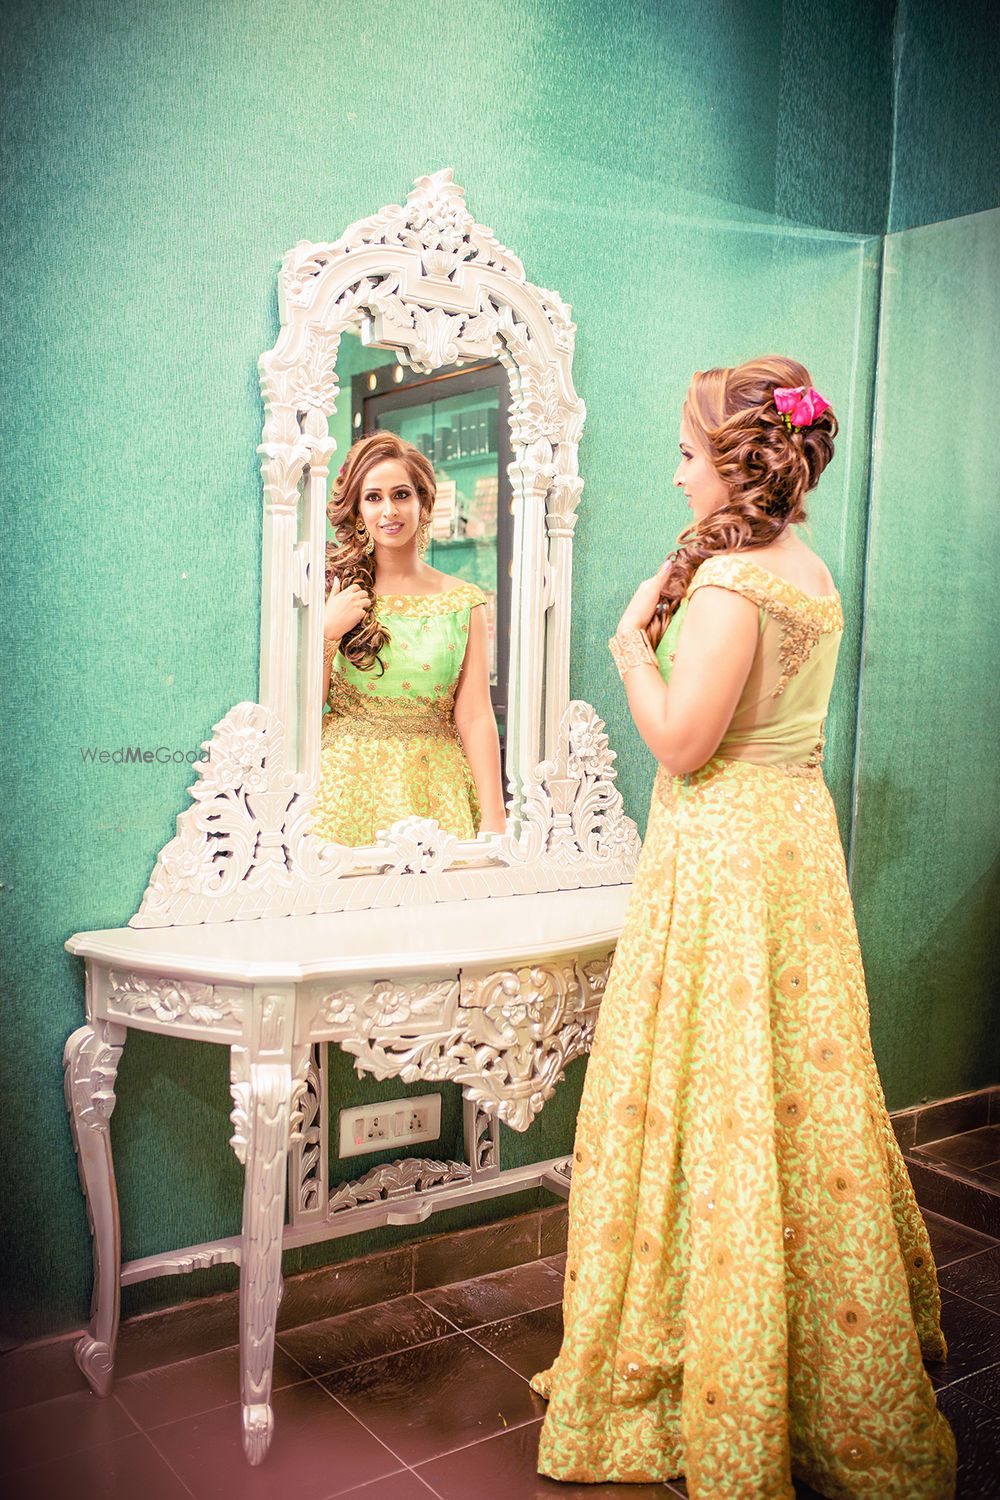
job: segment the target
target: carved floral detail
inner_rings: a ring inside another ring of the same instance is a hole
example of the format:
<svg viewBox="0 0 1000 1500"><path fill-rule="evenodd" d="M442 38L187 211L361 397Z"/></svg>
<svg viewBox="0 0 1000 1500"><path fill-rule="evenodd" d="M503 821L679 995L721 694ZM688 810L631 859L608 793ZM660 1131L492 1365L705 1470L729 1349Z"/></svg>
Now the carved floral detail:
<svg viewBox="0 0 1000 1500"><path fill-rule="evenodd" d="M239 998L209 984L201 984L185 980L132 973L120 974L112 970L109 975L108 1005L117 1013L138 1016L147 1013L162 1023L212 1027L231 1019L239 1025L242 1020L243 1006Z"/></svg>
<svg viewBox="0 0 1000 1500"><path fill-rule="evenodd" d="M345 992L330 992L321 999L318 1016L322 1022L335 1026L361 1024L369 1031L404 1024L412 1019L428 1019L437 1015L441 1007L457 997L457 981L451 980L411 984L381 979L372 983L362 998L357 998Z"/></svg>
<svg viewBox="0 0 1000 1500"><path fill-rule="evenodd" d="M610 748L603 721L589 704L574 700L562 720L557 757L541 763L525 787L523 824L513 848L514 857L530 861L544 858L568 871L584 862L620 871L621 880L630 880L638 861L640 842L636 825L625 813L621 797L614 786L616 753Z"/></svg>
<svg viewBox="0 0 1000 1500"><path fill-rule="evenodd" d="M301 242L285 257L282 272L286 302L306 306L315 298L315 282L334 259L370 247L398 248L415 252L420 257L422 273L432 279L445 280L462 265L470 263L500 271L522 282L525 274L520 260L496 240L492 230L476 223L465 202L463 189L454 182L451 168L417 178L404 206L393 205L351 226L336 244L318 245ZM545 293L547 314L558 327L566 310L553 294Z"/></svg>
<svg viewBox="0 0 1000 1500"><path fill-rule="evenodd" d="M331 1216L366 1204L409 1197L434 1188L471 1181L472 1169L469 1164L450 1160L446 1161L409 1157L375 1167L355 1181L347 1181L336 1187L329 1198L328 1211Z"/></svg>
<svg viewBox="0 0 1000 1500"><path fill-rule="evenodd" d="M300 1089L294 1102L293 1135L298 1134L298 1151L294 1157L293 1178L290 1190L293 1207L300 1213L312 1213L320 1207L323 1188L321 1177L323 1146L323 1130L322 1107L324 1097L322 1079L323 1068L322 1053L323 1044L317 1044L309 1048Z"/></svg>
<svg viewBox="0 0 1000 1500"><path fill-rule="evenodd" d="M441 828L435 820L413 816L399 821L377 835L377 844L391 852L393 861L387 866L387 872L392 874L413 873L429 873L446 868L454 856L459 840Z"/></svg>
<svg viewBox="0 0 1000 1500"><path fill-rule="evenodd" d="M272 710L250 702L238 704L213 728L213 738L203 743L208 756L193 766L199 781L188 791L195 803L177 818L177 834L161 851L138 913L131 921L132 926L172 925L197 920L229 920L291 910L297 881L337 872L350 853L310 836L311 804L296 789L296 778L287 766L284 733Z"/></svg>
<svg viewBox="0 0 1000 1500"><path fill-rule="evenodd" d="M466 1150L474 1170L474 1175L493 1175L500 1170L498 1123L496 1115L488 1112L474 1101L466 1098L464 1102L465 1120Z"/></svg>
<svg viewBox="0 0 1000 1500"><path fill-rule="evenodd" d="M526 1130L553 1092L568 1062L591 1049L597 1009L612 958L610 954L581 966L570 961L495 971L482 975L463 974L461 984L408 984L403 981L379 980L365 997L332 990L319 1004L319 1020L338 1029L330 1037L357 1058L356 1068L381 1078L399 1077L406 1081L451 1080L461 1084L465 1098L517 1130Z"/></svg>
<svg viewBox="0 0 1000 1500"><path fill-rule="evenodd" d="M523 384L515 414L514 435L525 443L558 442L563 435L565 424L565 409L559 388L558 375L555 369L549 365L537 369L527 364L524 373Z"/></svg>
<svg viewBox="0 0 1000 1500"><path fill-rule="evenodd" d="M371 307L376 315L375 329L379 342L396 347L405 347L407 361L413 369L427 371L454 363L461 358L490 357L494 352L494 342L499 325L499 317L491 301L485 298L476 312L449 313L440 307L425 307L402 293L402 277L388 277L371 297Z"/></svg>
<svg viewBox="0 0 1000 1500"><path fill-rule="evenodd" d="M240 1163L245 1166L250 1137L250 1112L252 1095L249 1050L242 1046L233 1046L230 1051L231 1063L230 1091L234 1106L228 1117L234 1128L229 1144Z"/></svg>
<svg viewBox="0 0 1000 1500"><path fill-rule="evenodd" d="M331 885L363 858L383 893L390 879L433 879L454 873L459 885L417 892L411 884L397 886L387 905L409 898L442 899L463 893L463 868L511 865L537 878L529 889L562 889L578 885L628 882L634 873L640 849L638 833L615 786L614 760L601 719L590 705L574 700L563 715L557 757L539 764L524 785L518 831L487 842L461 843L429 819L406 818L379 834L379 845L363 853L319 840L311 832L313 797L297 791L284 760L284 738L271 712L259 704L239 704L216 728L216 738L206 744L209 758L194 765L201 782L190 790L197 804L178 817L178 834L161 852L133 927L203 920L334 909L347 904L348 893L331 892ZM230 732L248 754L247 721L260 738L259 758L267 773L263 786L233 785Z"/></svg>
<svg viewBox="0 0 1000 1500"><path fill-rule="evenodd" d="M64 1076L66 1100L74 1130L82 1126L93 1130L106 1131L115 1105L115 1081L126 1033L124 1027L110 1022L99 1022L78 1028L67 1040L64 1051Z"/></svg>
<svg viewBox="0 0 1000 1500"><path fill-rule="evenodd" d="M229 1117L233 1130L229 1143L241 1164L246 1165L250 1136L254 1089L253 1065L250 1050L241 1044L230 1047L230 1093L234 1105ZM306 1123L315 1124L315 1112L310 1098L311 1068L314 1058L309 1044L301 1044L293 1048L289 1078L287 1139L283 1144L289 1146L302 1145L305 1140ZM258 1093L265 1097L275 1084L275 1075L285 1072L285 1064L256 1063L258 1071Z"/></svg>

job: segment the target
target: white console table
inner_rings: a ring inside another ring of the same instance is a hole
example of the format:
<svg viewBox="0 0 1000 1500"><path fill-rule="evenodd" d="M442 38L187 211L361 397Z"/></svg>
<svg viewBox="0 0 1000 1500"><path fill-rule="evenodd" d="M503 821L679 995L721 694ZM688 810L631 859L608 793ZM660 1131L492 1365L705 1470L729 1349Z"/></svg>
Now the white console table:
<svg viewBox="0 0 1000 1500"><path fill-rule="evenodd" d="M124 928L77 933L64 946L86 960L87 1022L68 1039L65 1051L66 1095L93 1232L94 1286L90 1328L76 1347L77 1362L97 1395L112 1389L121 1285L232 1261L240 1266L241 1389L244 1449L251 1464L264 1459L272 1434L271 1381L282 1250L384 1224L418 1222L439 1210L540 1185L568 1192L569 1161L556 1159L509 1170L500 1169L498 1121L524 1131L552 1093L568 1061L588 1050L630 887L621 885L540 894L186 927ZM241 1235L121 1264L118 1207L109 1129L117 1067L128 1027L230 1047L233 1148L246 1169ZM358 1068L382 1079L452 1081L464 1095L465 1161L406 1156L329 1191L327 1048L331 1041L355 1056Z"/></svg>

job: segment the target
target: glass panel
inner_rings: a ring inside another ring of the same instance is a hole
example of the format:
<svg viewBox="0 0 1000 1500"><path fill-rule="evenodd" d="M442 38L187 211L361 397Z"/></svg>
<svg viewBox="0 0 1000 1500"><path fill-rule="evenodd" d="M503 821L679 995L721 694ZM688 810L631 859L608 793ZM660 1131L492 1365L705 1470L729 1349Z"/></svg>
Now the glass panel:
<svg viewBox="0 0 1000 1500"><path fill-rule="evenodd" d="M390 430L416 446L434 463L438 487L427 561L442 571L478 585L486 595L491 651L491 686L498 685L496 615L498 582L497 539L499 390L495 387L437 399L378 414L377 427Z"/></svg>

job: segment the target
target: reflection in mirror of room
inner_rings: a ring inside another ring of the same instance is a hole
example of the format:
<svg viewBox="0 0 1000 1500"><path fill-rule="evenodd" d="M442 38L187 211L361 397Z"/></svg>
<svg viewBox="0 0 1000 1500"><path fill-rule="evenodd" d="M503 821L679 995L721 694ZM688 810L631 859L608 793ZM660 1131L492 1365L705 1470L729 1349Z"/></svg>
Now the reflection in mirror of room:
<svg viewBox="0 0 1000 1500"><path fill-rule="evenodd" d="M428 374L410 369L398 354L348 333L340 339L336 371L342 395L327 424L336 444L333 474L356 439L375 430L391 430L416 446L434 464L437 490L426 561L443 572L476 585L486 596L490 651L491 698L503 747L510 693L509 672L510 603L513 550L512 490L507 468L512 458L509 417L510 394L507 373L499 358L440 367Z"/></svg>
<svg viewBox="0 0 1000 1500"><path fill-rule="evenodd" d="M431 819L447 835L463 840L506 830L499 739L491 701L486 599L477 585L457 579L425 563L436 499L436 475L428 457L393 431L376 431L356 441L332 484L328 513L336 539L327 543L323 689L329 711L323 722L314 832L326 840L355 847L376 845L383 830L412 818Z"/></svg>
<svg viewBox="0 0 1000 1500"><path fill-rule="evenodd" d="M406 817L432 818L443 831L462 839L505 829L502 754L508 688L512 510L507 466L510 460L507 374L498 358L421 373L407 368L401 356L346 333L340 343L336 378L341 391L353 393L328 420L342 463L329 484L322 745L314 831L326 840L355 847L374 845L381 830Z"/></svg>

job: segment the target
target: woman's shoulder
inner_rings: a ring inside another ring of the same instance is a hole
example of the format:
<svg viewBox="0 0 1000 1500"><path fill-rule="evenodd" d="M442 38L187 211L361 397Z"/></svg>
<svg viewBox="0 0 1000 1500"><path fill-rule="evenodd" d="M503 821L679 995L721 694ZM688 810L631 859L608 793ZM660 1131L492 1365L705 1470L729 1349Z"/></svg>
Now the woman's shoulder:
<svg viewBox="0 0 1000 1500"><path fill-rule="evenodd" d="M841 600L828 569L814 553L808 556L815 560L816 569L796 569L799 582L775 570L765 549L759 549L764 559L758 562L756 550L752 557L746 549L712 555L700 565L688 587L688 596L703 587L712 585L740 593L767 614L789 625L793 619L814 618L822 629L835 629L843 625Z"/></svg>
<svg viewBox="0 0 1000 1500"><path fill-rule="evenodd" d="M688 586L688 595L708 586L720 587L737 592L748 592L758 576L760 570L749 566L747 557L736 550L711 554L699 564Z"/></svg>
<svg viewBox="0 0 1000 1500"><path fill-rule="evenodd" d="M818 596L835 593L836 587L829 569L823 559L809 547L800 541L790 552L778 548L766 547L755 549L751 559L780 579L808 595Z"/></svg>
<svg viewBox="0 0 1000 1500"><path fill-rule="evenodd" d="M435 571L436 577L427 581L441 584L438 588L419 593L398 595L383 593L376 595L380 612L424 617L444 615L470 609L477 605L486 603L486 596L476 584Z"/></svg>
<svg viewBox="0 0 1000 1500"><path fill-rule="evenodd" d="M788 569L788 558L773 556L768 548L754 549L738 549L714 554L701 563L694 575L689 590L712 584L752 592L772 590L778 593L789 590L805 598L837 597L837 591L832 575L820 556L806 549L796 557L794 569Z"/></svg>
<svg viewBox="0 0 1000 1500"><path fill-rule="evenodd" d="M476 584L456 576L438 572L437 576L440 585L438 594L433 597L444 597L451 601L451 607L456 608L469 607L487 602L485 593Z"/></svg>

